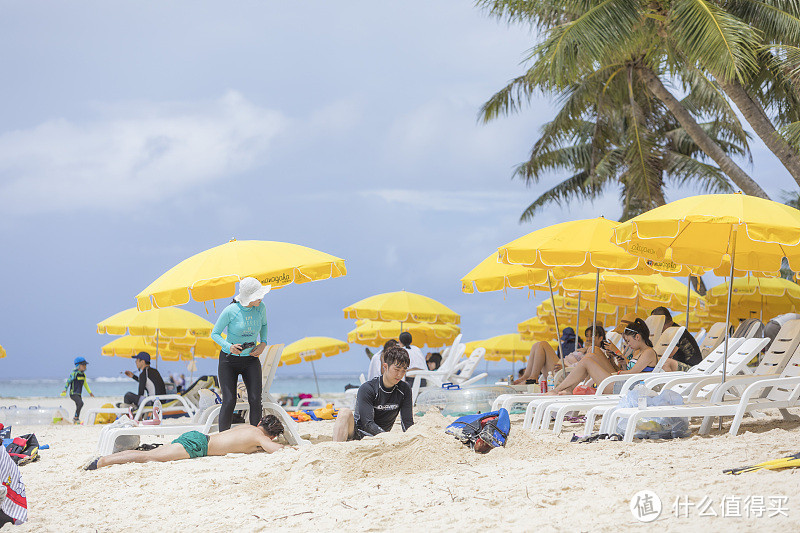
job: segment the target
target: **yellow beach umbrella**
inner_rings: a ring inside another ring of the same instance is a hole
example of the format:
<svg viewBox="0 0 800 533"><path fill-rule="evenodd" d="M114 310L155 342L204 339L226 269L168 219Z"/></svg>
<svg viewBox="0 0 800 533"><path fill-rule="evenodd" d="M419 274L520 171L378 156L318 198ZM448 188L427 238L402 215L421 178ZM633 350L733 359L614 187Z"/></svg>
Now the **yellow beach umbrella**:
<svg viewBox="0 0 800 533"><path fill-rule="evenodd" d="M737 276L747 272L776 274L780 270L782 257L786 257L793 272L800 270L800 211L789 206L761 198L739 194L716 194L695 196L675 201L642 214L616 227L614 231L614 242L636 256L657 261L668 260L681 264L701 267L707 271L712 269L718 276L730 276L731 256Z"/></svg>
<svg viewBox="0 0 800 533"><path fill-rule="evenodd" d="M236 283L245 277L254 277L264 285L269 285L273 288L280 288L292 283L302 283L338 277L346 275L344 260L310 248L290 243L251 240L239 241L233 239L227 243L202 252L186 259L162 275L136 296L138 309L143 311L153 308L181 305L193 300L201 302L221 298L231 298L236 292Z"/></svg>
<svg viewBox="0 0 800 533"><path fill-rule="evenodd" d="M780 203L741 194L719 194L694 196L673 202L642 214L616 227L614 231L614 242L637 256L656 261L670 261L680 264L696 266L730 278L748 273L759 275L774 275L780 270L782 258L786 257L792 270L800 270L800 211ZM726 306L726 321L729 322L732 291L729 289ZM723 359L723 377L727 369L727 360ZM728 333L726 329L725 350L727 346Z"/></svg>
<svg viewBox="0 0 800 533"><path fill-rule="evenodd" d="M528 268L520 265L511 265L498 262L497 253L493 253L461 279L462 285L462 292L468 293L497 291L509 288L528 288L534 286L539 286L543 288L547 286L547 274L545 270Z"/></svg>
<svg viewBox="0 0 800 533"><path fill-rule="evenodd" d="M197 315L183 309L171 307L160 309L153 309L141 312L136 308L131 308L115 314L97 324L97 332L101 334L122 335L128 334L136 336L184 337L188 335L206 337L210 335L213 327L212 323Z"/></svg>
<svg viewBox="0 0 800 533"><path fill-rule="evenodd" d="M348 333L348 342L374 347L382 346L388 340L398 338L401 332L406 331L410 333L415 344L420 346L425 345L429 347L438 347L450 344L460 332L460 328L451 324L403 323L396 321L385 322L366 320L359 320L356 324L356 328Z"/></svg>
<svg viewBox="0 0 800 533"><path fill-rule="evenodd" d="M544 321L539 316L535 316L522 322L518 323L517 327L519 334L550 333L548 332L556 333L552 326Z"/></svg>
<svg viewBox="0 0 800 533"><path fill-rule="evenodd" d="M345 318L384 321L397 321L407 323L459 324L460 316L451 309L431 298L410 292L399 291L375 295L359 301L343 309Z"/></svg>
<svg viewBox="0 0 800 533"><path fill-rule="evenodd" d="M466 343L466 353L470 353L479 347L483 347L486 351L484 358L489 361L498 361L502 359L513 361L521 361L526 360L529 355L534 342L522 339L521 334L505 334L478 341L473 341Z"/></svg>
<svg viewBox="0 0 800 533"><path fill-rule="evenodd" d="M281 357L281 364L288 364L286 365L298 364L305 361L312 361L320 359L324 356L329 357L348 351L349 347L348 343L329 337L306 337L290 344L285 347Z"/></svg>
<svg viewBox="0 0 800 533"><path fill-rule="evenodd" d="M169 349L167 340L156 350L156 344L150 339L140 336L124 336L116 339L105 345L100 349L103 356L131 357L142 351L149 353L153 357L157 353L160 358L165 361L189 360L193 358L189 349L182 352Z"/></svg>
<svg viewBox="0 0 800 533"><path fill-rule="evenodd" d="M5 358L7 354L6 355L6 350L0 344L0 358Z"/></svg>
<svg viewBox="0 0 800 533"><path fill-rule="evenodd" d="M753 313L758 315L762 318L771 318L780 314L800 311L800 285L792 281L781 278L761 278L753 276L734 278L732 285L732 298L731 303L733 318L749 318ZM728 290L728 282L723 282L709 290L709 302L714 309L724 309ZM737 316L735 312L739 312L743 316Z"/></svg>
<svg viewBox="0 0 800 533"><path fill-rule="evenodd" d="M329 357L348 351L350 346L347 343L331 337L318 337L306 337L290 344L285 347L281 357L280 365L287 364L287 365L298 364L304 361L310 362L316 385L318 396L321 396L313 360L317 360L324 356Z"/></svg>
<svg viewBox="0 0 800 533"><path fill-rule="evenodd" d="M566 275L595 274L595 308L599 297L599 275L601 270L607 270L637 274L651 274L653 270L644 259L634 256L610 242L614 229L619 223L600 217L595 219L579 220L557 224L534 231L498 248L499 259L502 263L548 270L548 284L552 292L553 287L551 270L558 269ZM556 327L560 328L556 318ZM561 357L565 355L559 350Z"/></svg>
<svg viewBox="0 0 800 533"><path fill-rule="evenodd" d="M167 349L180 352L191 352L195 357L206 358L218 358L220 353L220 348L218 344L209 337L196 337L191 335L184 337L177 337L168 339ZM154 343L156 338L148 337L148 340Z"/></svg>

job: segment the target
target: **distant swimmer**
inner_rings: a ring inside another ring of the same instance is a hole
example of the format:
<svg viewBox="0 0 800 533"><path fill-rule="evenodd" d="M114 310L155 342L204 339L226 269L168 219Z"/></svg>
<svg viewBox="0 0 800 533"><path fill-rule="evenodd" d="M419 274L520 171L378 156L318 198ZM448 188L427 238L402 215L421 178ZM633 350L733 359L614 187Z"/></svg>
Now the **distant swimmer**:
<svg viewBox="0 0 800 533"><path fill-rule="evenodd" d="M147 451L127 450L94 459L84 467L87 471L111 465L131 463L162 462L209 456L223 456L229 453L242 453L249 454L261 451L272 453L285 447L272 441L285 430L282 424L273 414L263 417L257 426L243 425L209 436L197 431L190 431L181 435L170 444L158 447Z"/></svg>
<svg viewBox="0 0 800 533"><path fill-rule="evenodd" d="M358 389L355 411L348 409L340 409L333 429L333 441L340 442L351 440L359 440L364 437L390 431L399 414L403 432L413 425L412 394L411 387L403 380L409 365L409 353L399 346L391 346L383 351L382 374L362 384Z"/></svg>

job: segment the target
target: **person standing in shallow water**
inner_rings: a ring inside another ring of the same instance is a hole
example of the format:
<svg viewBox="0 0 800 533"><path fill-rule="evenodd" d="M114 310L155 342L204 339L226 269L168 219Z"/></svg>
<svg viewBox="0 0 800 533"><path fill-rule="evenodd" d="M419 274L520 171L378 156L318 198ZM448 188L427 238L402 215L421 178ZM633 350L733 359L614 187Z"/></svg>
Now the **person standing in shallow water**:
<svg viewBox="0 0 800 533"><path fill-rule="evenodd" d="M254 426L258 425L262 415L262 375L259 357L266 347L267 331L266 308L261 299L270 291L270 286L263 286L256 278L246 277L239 282L239 292L231 303L222 311L212 331L211 337L220 347L218 370L218 377L222 394L222 404L219 417L219 432L225 431L231 427L233 413L237 398L237 378L241 375L246 388L249 406L249 423ZM220 335L227 329L227 339Z"/></svg>

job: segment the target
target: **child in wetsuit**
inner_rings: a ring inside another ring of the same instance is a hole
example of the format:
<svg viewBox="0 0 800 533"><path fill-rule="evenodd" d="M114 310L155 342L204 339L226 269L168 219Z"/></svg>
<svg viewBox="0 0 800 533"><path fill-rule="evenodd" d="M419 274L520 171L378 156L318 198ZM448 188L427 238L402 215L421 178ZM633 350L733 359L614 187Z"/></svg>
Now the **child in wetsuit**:
<svg viewBox="0 0 800 533"><path fill-rule="evenodd" d="M78 357L74 359L75 368L68 378L62 396L68 395L76 404L76 410L73 419L74 424L79 422L80 413L83 406L82 393L84 386L91 397L94 397L87 383L85 373L88 363L83 357Z"/></svg>

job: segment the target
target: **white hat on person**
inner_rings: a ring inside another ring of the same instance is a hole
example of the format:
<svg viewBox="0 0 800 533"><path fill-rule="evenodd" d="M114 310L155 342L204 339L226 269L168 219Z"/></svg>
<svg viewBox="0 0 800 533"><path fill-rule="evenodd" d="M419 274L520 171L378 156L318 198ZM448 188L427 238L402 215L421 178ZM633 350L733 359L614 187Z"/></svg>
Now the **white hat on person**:
<svg viewBox="0 0 800 533"><path fill-rule="evenodd" d="M239 285L239 292L234 299L243 305L248 305L254 301L262 299L271 289L271 285L263 285L256 279L252 277L247 277L240 280Z"/></svg>

